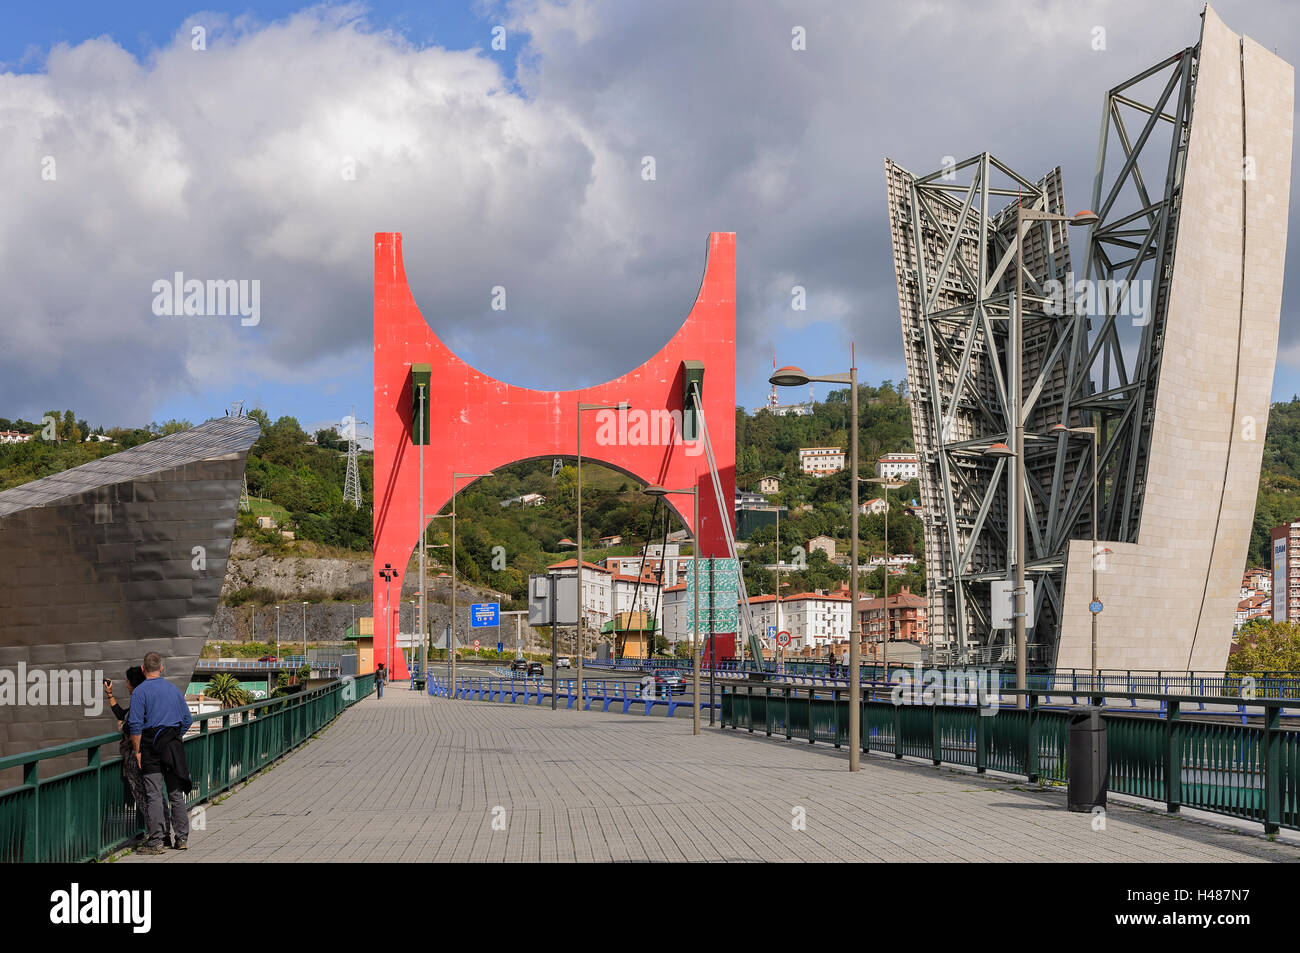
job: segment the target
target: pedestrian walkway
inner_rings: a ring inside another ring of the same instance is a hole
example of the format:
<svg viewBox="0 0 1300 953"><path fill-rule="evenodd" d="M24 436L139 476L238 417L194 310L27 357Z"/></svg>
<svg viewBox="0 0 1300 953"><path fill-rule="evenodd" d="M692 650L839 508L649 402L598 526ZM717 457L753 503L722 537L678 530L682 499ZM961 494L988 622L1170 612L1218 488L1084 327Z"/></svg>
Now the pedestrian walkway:
<svg viewBox="0 0 1300 953"><path fill-rule="evenodd" d="M849 774L844 751L706 727L695 738L688 719L649 718L429 697L398 684L380 699L364 698L315 739L216 805L208 805L184 852L122 858L131 863L398 861L994 861L1209 862L1300 860L1300 846L1177 816L1113 804L1099 831L1092 816L1066 812L1064 789L1033 786L876 756L864 757L860 773Z"/></svg>

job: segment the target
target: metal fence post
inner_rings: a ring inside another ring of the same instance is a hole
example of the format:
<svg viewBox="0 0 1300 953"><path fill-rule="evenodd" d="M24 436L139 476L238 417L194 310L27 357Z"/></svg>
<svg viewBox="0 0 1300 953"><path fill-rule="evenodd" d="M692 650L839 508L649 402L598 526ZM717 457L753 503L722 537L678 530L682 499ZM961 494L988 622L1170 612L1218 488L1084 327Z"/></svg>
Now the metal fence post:
<svg viewBox="0 0 1300 953"><path fill-rule="evenodd" d="M931 722L932 732L932 761L935 766L939 766L942 761L942 744L940 727L938 714L942 700L940 698L935 704L931 706L932 714Z"/></svg>
<svg viewBox="0 0 1300 953"><path fill-rule="evenodd" d="M976 770L979 775L987 772L987 758L985 742L985 717L980 710L976 715L975 743L976 747Z"/></svg>
<svg viewBox="0 0 1300 953"><path fill-rule="evenodd" d="M1025 765L1028 782L1037 782L1039 778L1038 717L1038 700L1035 692L1027 692L1026 758Z"/></svg>
<svg viewBox="0 0 1300 953"><path fill-rule="evenodd" d="M903 759L902 743L901 718L902 705L895 705L893 722L894 724L894 754L896 759Z"/></svg>
<svg viewBox="0 0 1300 953"><path fill-rule="evenodd" d="M1265 729L1264 733L1265 755L1265 814L1264 829L1266 834L1272 836L1279 832L1281 817L1281 790L1282 786L1281 767L1281 742L1280 725L1281 705L1271 705L1265 709Z"/></svg>
<svg viewBox="0 0 1300 953"><path fill-rule="evenodd" d="M1181 803L1181 773L1180 740L1180 704L1178 700L1171 699L1168 704L1168 710L1166 718L1166 754L1165 771L1167 812L1178 813Z"/></svg>
<svg viewBox="0 0 1300 953"><path fill-rule="evenodd" d="M841 746L839 733L839 729L841 721L839 712L840 708L840 692L836 687L832 692L833 727L834 737L834 747L838 750Z"/></svg>

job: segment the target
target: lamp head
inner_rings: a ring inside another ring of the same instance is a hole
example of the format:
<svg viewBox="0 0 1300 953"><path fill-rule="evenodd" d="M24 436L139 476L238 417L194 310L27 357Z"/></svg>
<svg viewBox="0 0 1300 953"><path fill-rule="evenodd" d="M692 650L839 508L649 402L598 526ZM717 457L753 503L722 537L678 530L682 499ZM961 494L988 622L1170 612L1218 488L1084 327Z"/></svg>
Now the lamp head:
<svg viewBox="0 0 1300 953"><path fill-rule="evenodd" d="M769 379L769 383L775 386L802 386L810 382L810 377L800 368L791 365L778 368Z"/></svg>
<svg viewBox="0 0 1300 953"><path fill-rule="evenodd" d="M1014 457L1016 453L1004 443L1000 442L995 442L984 451L985 456L1001 458Z"/></svg>
<svg viewBox="0 0 1300 953"><path fill-rule="evenodd" d="M1069 221L1069 225L1074 226L1084 226L1096 224L1099 220L1099 216L1090 210L1081 210L1074 215Z"/></svg>

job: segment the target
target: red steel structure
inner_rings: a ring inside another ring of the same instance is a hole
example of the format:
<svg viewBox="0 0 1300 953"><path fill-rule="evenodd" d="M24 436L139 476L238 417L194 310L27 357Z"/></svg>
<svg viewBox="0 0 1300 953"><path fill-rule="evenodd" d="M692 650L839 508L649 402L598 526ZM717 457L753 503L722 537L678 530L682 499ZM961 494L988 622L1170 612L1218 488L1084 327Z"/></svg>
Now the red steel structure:
<svg viewBox="0 0 1300 953"><path fill-rule="evenodd" d="M400 651L389 660L388 632L398 633L401 581L419 539L419 446L414 441L413 365L429 364L428 445L424 462L425 517L440 510L452 497L452 472L484 473L521 461L577 455L578 402L630 405L627 414L582 414L583 458L621 470L640 482L674 487L699 486L701 555L715 558L727 555L722 519L733 519L735 444L735 234L714 232L709 235L705 272L696 301L683 325L661 350L639 367L611 381L575 391L540 391L507 384L475 369L455 355L429 327L412 296L404 268L400 232L375 234L374 336L374 576L375 662L387 664L394 679L409 675ZM702 402L724 499L715 497L702 440L684 440L680 425L685 393L686 361L704 364ZM387 563L396 569L387 623L384 618L384 587L378 573ZM670 503L689 527L695 525L691 496L675 496Z"/></svg>

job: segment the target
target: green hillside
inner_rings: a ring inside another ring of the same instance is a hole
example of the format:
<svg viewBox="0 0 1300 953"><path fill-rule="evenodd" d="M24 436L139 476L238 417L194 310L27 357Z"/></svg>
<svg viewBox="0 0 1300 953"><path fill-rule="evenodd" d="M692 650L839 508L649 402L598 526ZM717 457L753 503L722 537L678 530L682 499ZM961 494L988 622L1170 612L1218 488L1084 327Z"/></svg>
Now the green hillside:
<svg viewBox="0 0 1300 953"><path fill-rule="evenodd" d="M241 512L236 534L252 536L275 553L287 554L295 548L275 531L257 530L255 515L270 515L299 539L365 554L372 546L372 457L364 452L359 460L364 502L359 510L342 501L346 446L332 430L309 436L292 416L273 420L261 409L252 412L264 431L248 456L247 479L254 512ZM457 550L458 569L465 579L524 598L527 576L575 553L559 541L576 535L576 469L571 459L552 477L552 461L534 461L506 467L460 493ZM848 446L848 388L830 393L807 417L736 411L737 489L755 491L762 476L778 476L782 489L771 498L789 508L781 520L782 562L790 563L792 549L823 533L836 539L838 552L848 551L849 473L817 479L799 474L797 449L813 445ZM632 477L588 461L583 467L587 559L628 554L682 527L661 500L646 497ZM71 411L49 414L42 423L0 418L0 428L36 432L53 427L54 439L0 446L0 489L11 487L190 426L187 420L102 431L112 442L84 442L90 428ZM1300 398L1272 406L1249 556L1250 565L1267 565L1269 528L1300 517ZM860 386L861 466L865 476L882 453L912 449L910 407L891 382ZM915 482L891 494L890 551L923 557L922 522L902 510L919 492ZM761 568L778 561L774 528L755 531L744 555L746 584L751 594L773 592L774 574ZM815 553L801 570L782 572L787 593L833 587L847 580L847 571ZM861 561L883 552L884 518L875 514L860 519ZM542 506L501 508L501 500L534 492L547 498ZM924 564L914 573L891 577L891 586L908 585L916 592L924 591ZM436 519L429 529L429 543L436 548L449 542L449 525ZM429 549L434 572L451 564L448 548ZM869 591L879 592L883 581L880 570L865 579ZM599 539L622 535L620 546L602 551ZM881 494L864 486L862 499Z"/></svg>

